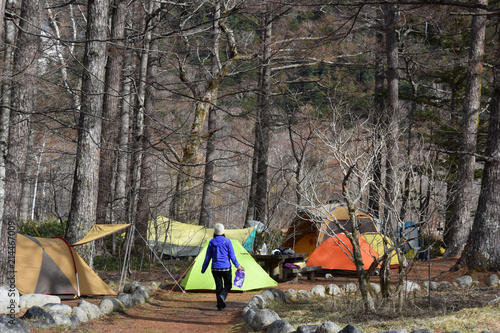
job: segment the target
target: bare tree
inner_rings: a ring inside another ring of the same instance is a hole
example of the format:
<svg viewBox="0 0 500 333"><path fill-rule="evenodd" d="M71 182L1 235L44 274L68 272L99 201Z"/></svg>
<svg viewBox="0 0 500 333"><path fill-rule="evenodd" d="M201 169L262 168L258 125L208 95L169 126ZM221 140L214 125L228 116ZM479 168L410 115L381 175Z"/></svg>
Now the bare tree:
<svg viewBox="0 0 500 333"><path fill-rule="evenodd" d="M4 134L8 133L8 150L5 162L5 196L1 235L5 240L9 239L8 246L2 247L0 251L0 260L1 266L0 282L5 283L7 275L7 264L9 255L15 255L15 245L21 200L22 186L25 174L25 168L28 144L30 116L35 111L36 91L35 81L37 70L37 60L41 52L40 30L44 13L45 1L36 1L26 0L21 2L20 27L17 38L13 61L13 70L11 111L9 115L9 124L3 123ZM9 240L13 239L13 245Z"/></svg>
<svg viewBox="0 0 500 333"><path fill-rule="evenodd" d="M194 104L193 117L186 142L183 148L176 180L175 189L170 208L170 215L173 219L184 221L189 219L187 204L188 194L192 187L192 182L195 168L198 164L197 154L204 139L203 131L205 122L211 107L215 102L222 82L238 58L238 52L235 38L233 32L227 24L227 16L218 20L218 27L221 29L213 31L224 35L227 46L227 50L224 59L217 51L222 51L213 47L218 46L218 39L212 38L212 42L210 56L210 62L215 63L209 71L195 73L204 76L205 84L200 86L197 78L191 75L187 65L187 61L191 53L189 42L187 38L189 29L185 34L188 51L188 56L181 59L179 55L177 62L180 80L190 91ZM225 12L231 12L238 3L226 3L217 1L218 6L223 3L227 6L222 9ZM209 9L216 14L218 7ZM215 40L217 43L213 44Z"/></svg>
<svg viewBox="0 0 500 333"><path fill-rule="evenodd" d="M463 113L461 127L461 133L460 154L458 160L458 165L455 197L453 203L452 215L446 227L444 239L447 249L445 253L445 257L453 257L459 255L462 251L467 240L472 223L471 214L473 195L472 189L473 185L475 169L475 157L477 137L477 125L480 107L481 85L486 24L486 17L483 15L476 15L484 12L478 8L472 19L471 30L471 36L467 76L466 94L463 109ZM478 0L475 4L482 5L486 5L488 0Z"/></svg>
<svg viewBox="0 0 500 333"><path fill-rule="evenodd" d="M462 254L457 263L456 268L464 266L473 271L492 271L496 272L500 271L500 225L498 222L500 218L500 194L498 190L500 183L500 62L497 55L496 63L494 69L494 90L492 95L490 115L487 141L486 160L484 168L481 189L477 209L474 219L472 230Z"/></svg>
<svg viewBox="0 0 500 333"><path fill-rule="evenodd" d="M120 92L122 77L122 68L124 53L125 19L126 17L126 5L125 1L115 0L112 7L111 33L111 37L108 57L106 67L105 87L106 91L103 103L103 121L101 133L101 149L99 169L99 190L96 215L96 223L101 224L106 223L106 218L110 207L111 197L111 190L114 160L114 154L118 137L117 124L119 109Z"/></svg>
<svg viewBox="0 0 500 333"><path fill-rule="evenodd" d="M104 0L89 0L87 13L88 17L85 53L83 64L83 72L81 108L78 130L78 139L75 172L72 193L71 208L67 224L66 237L70 243L76 242L88 233L95 221L98 193L101 131L106 57L107 23L108 3ZM94 242L78 247L79 254L93 267Z"/></svg>

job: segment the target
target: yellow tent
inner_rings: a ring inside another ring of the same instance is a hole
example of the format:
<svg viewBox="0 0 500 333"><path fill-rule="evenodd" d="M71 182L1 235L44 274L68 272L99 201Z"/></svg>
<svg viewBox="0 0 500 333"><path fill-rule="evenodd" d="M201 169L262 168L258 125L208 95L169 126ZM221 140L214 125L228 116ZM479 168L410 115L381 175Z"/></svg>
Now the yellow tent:
<svg viewBox="0 0 500 333"><path fill-rule="evenodd" d="M168 218L161 216L153 220L149 221L148 230L148 242L152 247L157 249L164 254L174 256L196 256L201 250L206 241L212 238L214 233L214 229L201 226L183 223L171 220ZM225 229L225 234L227 238L238 241L247 251L251 251L255 239L256 227L240 229Z"/></svg>
<svg viewBox="0 0 500 333"><path fill-rule="evenodd" d="M392 250L390 253L391 260L390 261L390 267L398 266L399 262L396 250L392 241L386 236L380 233L375 233L371 232L369 233L365 233L360 236L365 239L372 248L376 250L380 258L385 254L384 243L385 243L387 248Z"/></svg>
<svg viewBox="0 0 500 333"><path fill-rule="evenodd" d="M90 268L74 249L73 246L81 245L100 238L126 228L131 224L122 224L114 225L109 224L105 225L94 225L86 236L79 241L71 245L62 237L46 238L35 237L18 234L17 238L15 262L15 270L16 286L21 294L39 293L46 294L69 295L117 295L114 291Z"/></svg>
<svg viewBox="0 0 500 333"><path fill-rule="evenodd" d="M18 234L17 239L15 262L15 276L16 286L21 294L41 293L46 294L71 295L117 295L85 262L72 247L67 241L62 238L51 238L51 239L27 236Z"/></svg>

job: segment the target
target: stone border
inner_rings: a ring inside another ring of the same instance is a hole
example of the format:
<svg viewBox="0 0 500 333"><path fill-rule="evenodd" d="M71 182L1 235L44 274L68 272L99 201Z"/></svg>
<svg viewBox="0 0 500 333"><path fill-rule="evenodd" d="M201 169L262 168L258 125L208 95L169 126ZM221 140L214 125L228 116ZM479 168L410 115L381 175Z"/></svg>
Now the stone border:
<svg viewBox="0 0 500 333"><path fill-rule="evenodd" d="M71 327L76 327L85 322L99 318L104 314L107 315L117 311L123 311L136 305L150 302L149 290L160 288L155 281L148 286L144 286L137 282L132 282L124 286L123 291L115 297L104 297L100 302L98 306L82 299L77 306L73 307L61 303L61 299L57 296L40 294L27 294L19 297L18 307L16 313L21 308L28 308L26 312L20 319L9 314L0 315L0 332L25 333L31 332L31 328L27 323L36 328ZM0 310L4 311L0 306Z"/></svg>
<svg viewBox="0 0 500 333"><path fill-rule="evenodd" d="M253 332L280 333L364 333L356 327L350 324L342 328L336 323L329 321L323 323L319 325L300 325L296 329L289 323L281 319L275 311L265 308L270 301L289 302L300 297L306 299L310 299L314 296L321 297L326 297L326 295L353 294L357 292L358 286L356 283L350 282L338 286L332 283L325 287L322 285L316 285L310 291L289 289L285 292L281 290L272 288L264 290L261 294L254 295L242 312L241 318L248 331ZM434 290L448 288L454 286L462 288L468 288L479 283L473 280L471 276L466 275L456 279L452 284L445 282L440 283L427 281L422 284L424 288ZM408 293L413 293L422 289L418 283L411 281L405 281L404 290ZM485 283L490 287L497 288L500 284L499 277L495 274L491 274ZM393 329L388 331L376 332L379 333L408 333L407 329ZM433 331L426 329L417 329L409 333L432 333ZM380 291L380 285L371 282L372 289L378 294ZM494 302L500 301L500 298L497 298Z"/></svg>

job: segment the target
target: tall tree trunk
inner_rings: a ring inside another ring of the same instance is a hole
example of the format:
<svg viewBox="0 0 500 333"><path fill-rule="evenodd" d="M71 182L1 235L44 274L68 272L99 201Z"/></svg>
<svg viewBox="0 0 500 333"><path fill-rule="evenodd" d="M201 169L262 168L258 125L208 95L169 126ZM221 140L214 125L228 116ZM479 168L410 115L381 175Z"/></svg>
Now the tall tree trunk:
<svg viewBox="0 0 500 333"><path fill-rule="evenodd" d="M383 12L381 8L377 8L377 17L375 61L375 65L374 110L371 115L372 119L373 131L372 148L375 155L373 165L373 179L369 186L368 210L371 215L378 219L380 216L380 204L382 184L382 153L379 145L383 142L380 131L383 117L383 110L385 109L384 98L384 92L385 88L384 83L385 78L383 54L384 46L384 23Z"/></svg>
<svg viewBox="0 0 500 333"><path fill-rule="evenodd" d="M145 102L147 75L149 61L152 32L152 22L149 17L153 10L154 5L154 1L150 0L148 4L147 13L144 13L144 38L142 44L142 51L140 59L139 76L138 80L139 82L137 89L137 97L135 113L135 121L134 132L132 168L131 191L131 197L128 208L129 221L134 222L137 215L137 210L142 173L143 153L144 130L145 108Z"/></svg>
<svg viewBox="0 0 500 333"><path fill-rule="evenodd" d="M2 221L1 236L9 246L3 246L0 252L0 264L1 270L0 279L3 283L7 276L6 268L10 256L15 256L15 246L21 200L22 185L25 174L25 169L28 141L30 116L35 108L36 89L35 80L37 69L37 59L41 51L40 29L42 25L45 1L24 0L21 4L20 24L13 59L13 63L12 98L11 102L12 108L9 117L9 125L4 124L3 140L7 135L5 131L8 127L8 149L5 161L5 193L3 217Z"/></svg>
<svg viewBox="0 0 500 333"><path fill-rule="evenodd" d="M14 46L16 31L14 22L10 20L5 20L5 48L3 54L3 58L4 72L6 77L2 82L2 103L0 117L0 237L5 240L8 240L8 224L4 226L3 219L4 211L6 172L6 162L8 151L9 124L11 101L11 80L9 79L12 75ZM3 245L0 249L0 285L10 284L9 276L15 267L10 267L9 260L9 256L12 258L12 254L9 255L9 247ZM8 4L9 9L14 11L16 1L10 0ZM11 249L15 249L15 245L11 245ZM14 229L11 236L14 235L15 229Z"/></svg>
<svg viewBox="0 0 500 333"><path fill-rule="evenodd" d="M210 220L210 215L211 199L213 190L215 163L216 142L217 122L217 113L215 107L211 107L208 117L208 131L209 135L207 141L206 153L205 168L203 187L201 205L199 223L198 224L209 228Z"/></svg>
<svg viewBox="0 0 500 333"><path fill-rule="evenodd" d="M396 31L396 15L397 7L393 4L383 4L384 11L386 40L387 72L387 91L386 124L386 173L385 196L385 205L384 216L386 233L393 239L396 239L398 220L396 212L396 207L398 176L398 147L399 127L398 123L399 119L399 92L398 85L399 81L398 68L399 64L398 59L398 43Z"/></svg>
<svg viewBox="0 0 500 333"><path fill-rule="evenodd" d="M83 70L81 109L78 131L78 142L70 211L66 233L66 238L70 243L74 243L86 235L95 222L98 193L101 131L101 122L103 102L106 58L107 22L108 2L104 0L89 0L87 14L88 20L87 25L85 54L83 64ZM77 247L77 250L90 266L93 267L94 244L90 243Z"/></svg>
<svg viewBox="0 0 500 333"><path fill-rule="evenodd" d="M213 66L205 87L199 88L198 81L194 81L189 78L188 72L183 63L179 63L180 80L191 90L195 102L194 113L194 117L186 143L182 151L182 156L176 181L176 185L170 208L170 216L174 219L181 221L185 221L194 219L194 212L188 208L188 203L189 193L192 187L192 180L198 161L197 155L202 144L205 139L202 133L205 121L211 108L216 102L220 85L222 81L226 76L238 57L235 38L233 32L229 29L225 23L226 18L215 20L217 29L212 32L218 36L214 36L213 53L211 61L215 63ZM225 34L228 49L224 55L224 59L222 62L218 42L222 32ZM214 17L220 14L215 14L221 9L219 9L223 1L216 1L214 11ZM224 8L226 12L230 8Z"/></svg>
<svg viewBox="0 0 500 333"><path fill-rule="evenodd" d="M101 138L101 147L99 177L99 186L96 219L96 224L105 224L110 206L111 188L114 160L114 153L116 150L117 132L117 116L119 113L119 106L124 48L125 25L126 11L126 2L121 0L115 0L113 6L111 29L111 39L112 43L108 49L109 54L107 59L105 88L106 92L103 103L103 108Z"/></svg>
<svg viewBox="0 0 500 333"><path fill-rule="evenodd" d="M471 215L473 195L473 184L475 168L475 159L474 154L476 150L477 134L477 127L480 105L482 66L484 52L486 17L481 15L474 15L472 19L471 30L471 41L467 74L467 81L461 129L461 150L458 161L456 192L454 198L452 214L445 238L447 248L444 257L453 257L459 255L463 249L466 243L472 223ZM479 5L487 5L487 0L479 0L475 2ZM478 9L475 14L480 14L482 11Z"/></svg>
<svg viewBox="0 0 500 333"><path fill-rule="evenodd" d="M259 76L258 99L258 104L256 128L256 143L257 154L256 163L257 167L256 176L255 199L255 220L265 223L266 219L267 200L268 153L269 148L270 120L271 67L271 62L272 12L268 7L261 20L261 64Z"/></svg>
<svg viewBox="0 0 500 333"><path fill-rule="evenodd" d="M215 106L217 98L215 98L213 102L215 104L210 107L208 117L208 134L206 150L205 167L203 186L200 211L199 222L198 224L203 226L208 227L210 222L210 214L211 200L213 188L214 176L214 163L216 147L217 115L217 110ZM221 16L221 9L220 2L216 2L214 10L213 27L213 32L212 36L213 44L213 55L218 58L220 50L220 42L221 28L220 24ZM219 60L213 62L212 72L216 73L218 69Z"/></svg>
<svg viewBox="0 0 500 333"><path fill-rule="evenodd" d="M152 118L154 116L156 104L156 96L155 81L157 76L159 64L158 43L157 39L151 41L150 46L150 53L148 61L148 66L146 80L145 102L144 109L145 114L144 125L143 156L141 170L141 175L138 204L137 205L136 228L143 238L147 239L148 222L152 217L152 201L154 182L153 176L154 162L154 157L151 146L154 140L153 133L153 127L154 122ZM138 245L144 246L143 240L137 240ZM157 8L157 2L154 2L155 6L152 9L153 13Z"/></svg>
<svg viewBox="0 0 500 333"><path fill-rule="evenodd" d="M494 71L495 78L494 89L492 97L487 142L487 149L485 154L487 158L484 168L481 189L476 212L473 223L472 230L461 256L457 263L457 267L464 266L474 271L492 271L496 272L500 271L500 223L500 193L498 190L500 187L500 62L497 61Z"/></svg>

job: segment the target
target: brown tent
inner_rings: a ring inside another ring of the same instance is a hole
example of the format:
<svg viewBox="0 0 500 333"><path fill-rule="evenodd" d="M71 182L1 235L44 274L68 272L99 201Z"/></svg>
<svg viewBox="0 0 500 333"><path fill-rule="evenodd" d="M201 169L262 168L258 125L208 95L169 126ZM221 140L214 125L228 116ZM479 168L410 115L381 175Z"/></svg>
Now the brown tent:
<svg viewBox="0 0 500 333"><path fill-rule="evenodd" d="M296 217L291 223L286 234L283 242L280 248L291 248L297 253L308 253L309 255L321 244L331 236L342 232L337 223L347 230L347 232L352 232L352 226L349 220L348 210L346 204L334 203L308 209L303 209L298 211ZM359 226L361 234L369 232L380 233L373 218L367 213L360 209L356 209L355 214L356 220Z"/></svg>
<svg viewBox="0 0 500 333"><path fill-rule="evenodd" d="M16 277L16 286L21 294L39 293L46 294L69 295L117 295L85 262L65 239L57 237L49 239L29 236L18 234L17 239L15 263Z"/></svg>

